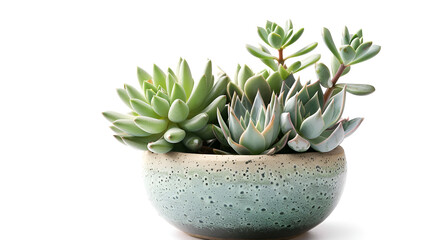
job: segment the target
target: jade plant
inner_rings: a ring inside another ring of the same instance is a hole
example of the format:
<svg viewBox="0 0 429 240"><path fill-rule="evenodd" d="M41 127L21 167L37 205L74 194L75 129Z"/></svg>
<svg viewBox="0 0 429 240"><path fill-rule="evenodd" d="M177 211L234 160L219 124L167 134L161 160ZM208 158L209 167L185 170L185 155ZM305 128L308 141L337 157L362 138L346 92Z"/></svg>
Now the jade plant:
<svg viewBox="0 0 429 240"><path fill-rule="evenodd" d="M216 79L212 73L212 62L208 61L203 76L195 82L187 61L180 59L176 72L169 68L165 73L155 64L152 76L140 68L136 69L140 85L138 88L126 84L124 89L117 89L119 96L132 111L127 114L108 111L102 114L112 123L111 129L115 132L115 138L124 144L156 153L165 153L171 151L224 154L269 154L313 151L328 152L334 149L360 126L363 118L346 119L341 118L345 105L346 94L367 95L375 91L374 87L368 84L339 83L340 78L350 72L351 66L366 61L379 53L381 47L370 42L364 42L362 30L350 35L348 28L344 28L341 45L337 47L328 28L323 28L322 37L325 44L333 55L330 68L320 62L321 54L314 54L289 63L290 59L301 57L314 50L318 46L317 42L308 44L294 52L289 52L288 47L297 43L304 31L303 27L295 32L290 19L284 27L269 21L262 27L257 28L258 35L267 46L260 46L245 45L249 53L261 60L268 68L256 72L246 65L239 65L232 80L222 71ZM299 78L295 79L295 74L311 66L315 67L316 82L307 81L303 85Z"/></svg>

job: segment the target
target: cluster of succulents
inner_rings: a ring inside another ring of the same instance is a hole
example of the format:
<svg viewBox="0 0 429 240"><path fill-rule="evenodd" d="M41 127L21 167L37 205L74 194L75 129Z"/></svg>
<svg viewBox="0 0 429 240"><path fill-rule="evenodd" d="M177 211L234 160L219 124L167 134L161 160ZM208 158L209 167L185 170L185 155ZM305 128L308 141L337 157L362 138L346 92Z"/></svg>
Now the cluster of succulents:
<svg viewBox="0 0 429 240"><path fill-rule="evenodd" d="M246 45L247 50L270 68L257 72L245 65L238 65L235 75L232 80L222 71L217 79L212 75L212 65L209 61L200 80L195 83L186 60L180 59L176 72L170 69L165 73L154 64L152 76L139 67L137 71L140 89L127 85L117 91L120 97L133 111L128 114L106 112L102 113L113 125L114 136L122 143L144 150L160 153L172 151L226 154L272 154L286 152L303 152L311 150L327 152L337 147L345 137L350 136L362 122L364 118L345 119L341 118L345 105L346 93L357 95L366 95L375 91L374 87L368 84L351 84L337 83L340 77L348 73L352 65L368 60L378 54L380 47L369 42L363 42L362 29L351 35L345 26L341 46L337 48L328 29L324 28L322 34L324 42L333 55L330 69L320 61L320 54L315 54L287 66L286 61L309 53L317 47L317 42L309 44L294 53L286 54L286 48L297 42L303 33L303 27L295 32L290 19L284 28L275 23L268 21L265 27L258 27L258 33L263 42L278 52L278 56L272 55L267 47ZM314 66L317 80L303 84L293 75L310 66Z"/></svg>

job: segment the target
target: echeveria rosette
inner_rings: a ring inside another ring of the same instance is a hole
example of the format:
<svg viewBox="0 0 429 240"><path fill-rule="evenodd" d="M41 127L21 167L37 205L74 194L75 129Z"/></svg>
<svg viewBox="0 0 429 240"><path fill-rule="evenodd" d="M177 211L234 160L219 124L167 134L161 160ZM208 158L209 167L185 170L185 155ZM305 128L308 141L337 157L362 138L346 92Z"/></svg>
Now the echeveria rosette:
<svg viewBox="0 0 429 240"><path fill-rule="evenodd" d="M144 150L148 150L157 153L165 153L170 151L175 147L183 151L197 152L203 144L203 140L215 139L212 130L212 123L216 121L216 110L224 108L226 103L225 89L229 79L223 74L215 84L212 72L212 63L208 62L203 75L198 82L194 82L188 63L184 60L180 60L178 69L176 73L169 69L165 74L158 66L154 65L152 76L142 69L138 68L138 78L140 85L140 90L130 85L125 85L124 89L118 89L119 96L133 111L129 114L124 114L113 112L103 112L104 116L113 123L112 129L115 133L115 138L128 145Z"/></svg>
<svg viewBox="0 0 429 240"><path fill-rule="evenodd" d="M288 133L281 135L279 140L281 107L278 97L273 93L267 108L260 93L257 92L253 105L244 94L241 99L235 94L228 108L228 116L227 120L228 124L224 121L220 111L217 112L217 116L220 127L214 126L214 132L217 138L222 144L230 146L233 150L239 154L251 155L262 154L273 154L281 150L286 144L288 137Z"/></svg>
<svg viewBox="0 0 429 240"><path fill-rule="evenodd" d="M290 132L290 139L287 145L293 150L299 152L306 152L310 147L319 152L328 152L334 149L342 142L344 138L352 134L357 128L363 120L363 118L356 118L351 120L345 119L340 120L345 105L346 87L330 98L324 109L323 92L319 81L312 83L308 82L303 86L298 79L291 88L284 86L280 97L284 103L283 108L283 112L281 115L281 131L284 133Z"/></svg>

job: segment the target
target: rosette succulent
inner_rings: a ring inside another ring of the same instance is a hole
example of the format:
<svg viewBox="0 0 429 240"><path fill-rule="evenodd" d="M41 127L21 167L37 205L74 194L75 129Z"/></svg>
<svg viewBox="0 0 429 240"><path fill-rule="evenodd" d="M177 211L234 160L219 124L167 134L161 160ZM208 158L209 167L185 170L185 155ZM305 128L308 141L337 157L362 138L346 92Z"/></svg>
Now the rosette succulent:
<svg viewBox="0 0 429 240"><path fill-rule="evenodd" d="M119 96L133 111L129 114L123 114L109 111L102 114L113 123L112 130L116 132L115 138L128 145L144 150L149 150L156 153L162 153L169 152L175 147L181 151L198 151L202 146L204 140L214 138L211 123L216 120L216 111L225 107L226 102L225 89L229 79L223 74L215 84L212 72L212 65L210 60L207 64L204 75L195 84L187 60L180 60L177 73L168 68L167 74L154 64L152 76L139 67L137 73L141 89L126 84L124 89L118 89Z"/></svg>
<svg viewBox="0 0 429 240"><path fill-rule="evenodd" d="M272 94L270 103L266 106L259 91L257 93L253 105L244 94L240 99L235 93L231 102L228 106L228 115L227 119L228 125L224 121L220 111L218 110L217 115L220 127L214 126L214 132L216 136L223 145L228 145L239 154L273 154L281 150L286 144L288 137L288 133L279 138L280 128L280 121L281 107L278 97L274 94Z"/></svg>

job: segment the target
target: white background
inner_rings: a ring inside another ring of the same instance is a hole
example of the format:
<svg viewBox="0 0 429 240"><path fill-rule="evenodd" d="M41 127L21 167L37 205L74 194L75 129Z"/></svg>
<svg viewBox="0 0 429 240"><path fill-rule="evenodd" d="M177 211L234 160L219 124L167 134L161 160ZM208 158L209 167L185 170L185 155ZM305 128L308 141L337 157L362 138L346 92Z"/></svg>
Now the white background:
<svg viewBox="0 0 429 240"><path fill-rule="evenodd" d="M246 43L259 44L256 27L264 25L267 19L283 24L290 17L296 27L305 27L304 35L295 47L299 48L313 41L321 43L314 52L323 53L322 61L328 62L330 55L322 41L320 33L322 27L329 27L338 44L344 24L353 32L363 27L364 37L383 47L378 57L355 67L341 82L372 83L378 90L367 98L348 95L345 117L364 116L365 120L359 130L342 144L346 151L349 169L346 188L338 207L326 221L296 240L408 239L426 239L428 220L428 185L429 158L427 154L428 134L428 65L429 17L423 1L202 1L0 1L0 240L27 239L164 239L191 239L160 218L147 200L141 173L141 152L122 145L112 138L108 123L100 113L107 110L126 111L114 90L126 83L137 85L136 65L151 71L153 62L164 68L175 67L179 57L187 58L195 76L201 75L207 57L232 76L237 63L246 63L256 70L262 69L264 65L248 54L244 47ZM302 80L315 79L312 68L302 73Z"/></svg>

